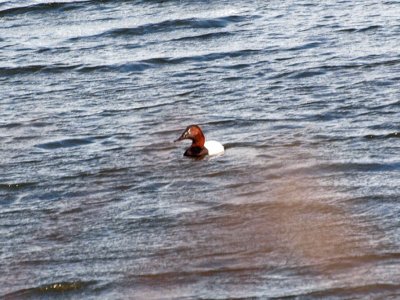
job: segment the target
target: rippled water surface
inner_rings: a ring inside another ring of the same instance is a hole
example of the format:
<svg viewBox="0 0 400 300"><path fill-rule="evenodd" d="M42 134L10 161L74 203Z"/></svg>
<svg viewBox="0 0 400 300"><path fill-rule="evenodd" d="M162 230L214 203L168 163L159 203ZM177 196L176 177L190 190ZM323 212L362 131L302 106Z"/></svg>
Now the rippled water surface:
<svg viewBox="0 0 400 300"><path fill-rule="evenodd" d="M0 297L8 299L245 299L249 298L350 299L398 299L400 291L400 3L396 1L121 1L4 1L0 2ZM208 138L221 141L227 149L224 156L194 160L182 157L188 142L173 143L188 124L200 124Z"/></svg>

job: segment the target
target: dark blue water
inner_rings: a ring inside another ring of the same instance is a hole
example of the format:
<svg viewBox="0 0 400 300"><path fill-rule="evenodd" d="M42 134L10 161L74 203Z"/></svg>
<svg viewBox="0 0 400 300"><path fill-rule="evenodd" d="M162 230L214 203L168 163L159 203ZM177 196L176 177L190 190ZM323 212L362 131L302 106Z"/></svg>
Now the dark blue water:
<svg viewBox="0 0 400 300"><path fill-rule="evenodd" d="M400 295L400 5L397 1L102 1L3 1L0 6L0 297L7 299L283 299L397 299ZM207 138L221 141L227 148L224 156L194 160L182 157L188 143L173 143L188 124L201 124Z"/></svg>

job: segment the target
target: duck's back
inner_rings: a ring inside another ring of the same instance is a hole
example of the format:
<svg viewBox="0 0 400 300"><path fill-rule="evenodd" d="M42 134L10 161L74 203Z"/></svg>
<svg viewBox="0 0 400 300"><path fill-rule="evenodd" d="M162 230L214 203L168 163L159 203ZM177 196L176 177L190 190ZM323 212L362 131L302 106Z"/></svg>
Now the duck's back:
<svg viewBox="0 0 400 300"><path fill-rule="evenodd" d="M212 156L213 155L223 154L224 152L224 146L220 143L216 141L206 141L204 145L204 146L208 151L208 155Z"/></svg>

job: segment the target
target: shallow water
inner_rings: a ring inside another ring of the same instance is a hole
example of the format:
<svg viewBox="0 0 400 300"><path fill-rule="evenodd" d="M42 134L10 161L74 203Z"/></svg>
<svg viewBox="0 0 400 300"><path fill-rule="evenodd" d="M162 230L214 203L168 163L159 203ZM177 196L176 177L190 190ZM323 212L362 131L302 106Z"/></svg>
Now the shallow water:
<svg viewBox="0 0 400 300"><path fill-rule="evenodd" d="M16 1L0 1L0 79L2 92L0 102L0 296L9 299L44 298L127 299L197 299L268 298L333 299L376 298L393 299L400 296L400 120L400 4L396 1L260 1ZM173 143L185 127L192 123L201 125L207 137L224 142L226 155L196 161L182 157L187 143Z"/></svg>

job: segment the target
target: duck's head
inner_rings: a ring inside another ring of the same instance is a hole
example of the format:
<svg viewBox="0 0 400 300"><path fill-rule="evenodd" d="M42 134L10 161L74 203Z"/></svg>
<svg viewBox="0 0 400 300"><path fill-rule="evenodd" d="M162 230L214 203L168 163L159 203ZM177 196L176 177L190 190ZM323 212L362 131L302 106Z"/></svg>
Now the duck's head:
<svg viewBox="0 0 400 300"><path fill-rule="evenodd" d="M181 135L176 141L180 141L186 139L192 140L192 146L203 147L205 142L205 138L203 133L201 129L198 125L189 125Z"/></svg>

